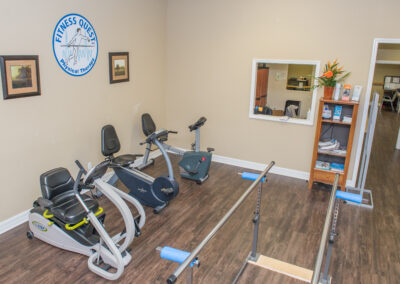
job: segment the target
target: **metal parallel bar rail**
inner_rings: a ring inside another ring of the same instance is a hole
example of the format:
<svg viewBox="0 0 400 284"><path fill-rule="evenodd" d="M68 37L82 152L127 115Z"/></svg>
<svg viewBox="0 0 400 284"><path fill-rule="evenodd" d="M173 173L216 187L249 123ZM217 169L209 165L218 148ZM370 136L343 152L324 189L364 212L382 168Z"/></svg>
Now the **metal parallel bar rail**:
<svg viewBox="0 0 400 284"><path fill-rule="evenodd" d="M329 231L331 219L332 219L332 214L335 203L337 187L338 185L340 175L336 174L334 182L331 193L331 195L327 212L323 230L319 248L316 261L315 263L314 270L311 283L313 284L317 284L319 283L321 267L323 261L325 248Z"/></svg>
<svg viewBox="0 0 400 284"><path fill-rule="evenodd" d="M242 203L257 185L261 180L270 170L274 166L275 162L273 160L259 176L242 195L238 200L212 230L201 242L192 252L185 260L185 261L180 264L173 274L171 274L167 280L167 284L172 284L176 282L177 279L180 275L191 262L195 259L202 249L213 237L217 232L227 221L235 211Z"/></svg>

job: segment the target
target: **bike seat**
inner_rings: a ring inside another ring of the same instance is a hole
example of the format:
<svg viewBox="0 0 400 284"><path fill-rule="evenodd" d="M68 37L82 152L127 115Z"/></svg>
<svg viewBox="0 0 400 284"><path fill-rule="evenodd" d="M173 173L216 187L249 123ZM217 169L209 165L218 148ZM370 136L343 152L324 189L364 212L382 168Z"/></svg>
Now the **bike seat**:
<svg viewBox="0 0 400 284"><path fill-rule="evenodd" d="M144 156L140 154L126 154L115 157L114 157L111 159L112 163L117 164L123 167L129 166L129 165L133 164L135 160L139 157L140 157Z"/></svg>
<svg viewBox="0 0 400 284"><path fill-rule="evenodd" d="M40 181L43 198L50 200L52 204L50 211L58 219L65 223L74 224L80 222L86 215L85 210L76 198L73 190L74 180L67 169L59 167L61 168L53 169L44 173L40 177ZM98 202L86 195L80 195L90 210L94 212L98 210Z"/></svg>
<svg viewBox="0 0 400 284"><path fill-rule="evenodd" d="M70 224L75 224L81 221L87 214L80 203L76 198L73 191L71 191L61 195L57 196L51 200L54 204L50 211L54 214L54 216L61 220L62 222ZM86 195L81 195L82 198L87 206L92 212L97 212L99 205L97 201L93 199Z"/></svg>

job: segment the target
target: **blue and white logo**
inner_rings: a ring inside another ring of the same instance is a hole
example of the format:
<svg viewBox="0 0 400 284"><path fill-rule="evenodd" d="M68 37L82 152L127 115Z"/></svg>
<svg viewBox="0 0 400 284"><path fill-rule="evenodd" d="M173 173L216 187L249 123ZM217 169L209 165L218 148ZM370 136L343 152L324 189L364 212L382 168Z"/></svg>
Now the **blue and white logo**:
<svg viewBox="0 0 400 284"><path fill-rule="evenodd" d="M67 73L73 76L82 76L89 72L93 67L97 59L98 51L98 45L97 36L93 27L87 19L80 15L76 14L69 14L61 18L54 29L53 38L53 49L55 57L60 67Z"/></svg>

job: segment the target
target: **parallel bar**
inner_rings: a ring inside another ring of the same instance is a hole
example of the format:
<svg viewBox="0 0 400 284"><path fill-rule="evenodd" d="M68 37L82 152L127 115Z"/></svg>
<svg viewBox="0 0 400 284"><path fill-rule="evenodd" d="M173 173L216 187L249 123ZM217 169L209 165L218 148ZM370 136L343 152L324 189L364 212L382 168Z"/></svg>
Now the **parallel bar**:
<svg viewBox="0 0 400 284"><path fill-rule="evenodd" d="M334 182L332 189L330 200L327 212L323 230L319 249L316 260L312 279L311 283L314 284L318 284L319 280L322 263L324 255L325 247L329 230L331 217L332 217L333 208L335 203L336 195L337 188L339 180L339 174L336 174Z"/></svg>
<svg viewBox="0 0 400 284"><path fill-rule="evenodd" d="M212 238L217 232L226 222L234 212L248 196L261 180L269 171L273 167L275 163L273 160L267 167L259 176L250 186L246 191L233 206L218 223L213 229L202 241L193 251L186 259L175 271L167 280L167 283L170 284L175 283L179 276L184 270L193 260L199 253L202 249Z"/></svg>

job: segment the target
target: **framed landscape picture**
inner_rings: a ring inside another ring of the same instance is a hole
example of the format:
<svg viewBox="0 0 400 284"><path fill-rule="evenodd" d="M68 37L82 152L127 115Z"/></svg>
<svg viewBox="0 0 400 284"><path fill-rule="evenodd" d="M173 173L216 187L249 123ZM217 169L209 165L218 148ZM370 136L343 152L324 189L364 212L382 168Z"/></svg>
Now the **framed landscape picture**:
<svg viewBox="0 0 400 284"><path fill-rule="evenodd" d="M116 83L129 81L129 53L127 52L110 52L109 55L109 63L110 83Z"/></svg>
<svg viewBox="0 0 400 284"><path fill-rule="evenodd" d="M0 56L0 66L3 90L3 98L8 99L31 96L41 95L40 90L39 61L38 56L30 56Z"/></svg>

